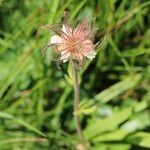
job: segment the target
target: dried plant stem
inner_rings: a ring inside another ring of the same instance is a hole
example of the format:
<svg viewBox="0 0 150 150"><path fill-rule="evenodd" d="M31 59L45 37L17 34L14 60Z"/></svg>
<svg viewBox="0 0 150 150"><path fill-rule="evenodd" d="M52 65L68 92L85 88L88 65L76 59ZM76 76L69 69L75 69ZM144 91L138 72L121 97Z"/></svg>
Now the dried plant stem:
<svg viewBox="0 0 150 150"><path fill-rule="evenodd" d="M83 135L82 130L80 124L78 113L79 96L79 88L78 75L78 71L76 67L74 62L72 62L73 71L74 75L74 119L77 132L79 137L81 141L81 143L84 148L84 150L87 150L86 141Z"/></svg>

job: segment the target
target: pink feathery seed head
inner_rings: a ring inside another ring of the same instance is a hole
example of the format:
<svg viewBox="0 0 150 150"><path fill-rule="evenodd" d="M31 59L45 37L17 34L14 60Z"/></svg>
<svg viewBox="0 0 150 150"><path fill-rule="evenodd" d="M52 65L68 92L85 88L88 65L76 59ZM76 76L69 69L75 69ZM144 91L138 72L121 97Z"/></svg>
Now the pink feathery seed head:
<svg viewBox="0 0 150 150"><path fill-rule="evenodd" d="M58 29L55 27L48 27L51 29L57 34L55 35L53 35L50 40L50 46L51 44L54 50L55 51L60 54L60 56L59 60L65 62L69 60L75 60L79 62L80 63L82 63L85 58L87 58L91 60L95 57L96 53L94 49L95 47L93 43L93 33L94 33L87 19L85 19L81 21L76 28L72 28L69 24L63 24L62 29ZM46 25L45 27L47 28Z"/></svg>

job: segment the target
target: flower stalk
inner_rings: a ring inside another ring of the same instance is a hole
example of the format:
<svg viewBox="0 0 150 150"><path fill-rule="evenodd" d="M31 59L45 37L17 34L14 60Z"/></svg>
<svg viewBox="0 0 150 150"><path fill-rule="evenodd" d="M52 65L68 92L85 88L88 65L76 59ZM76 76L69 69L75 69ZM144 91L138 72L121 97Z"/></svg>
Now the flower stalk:
<svg viewBox="0 0 150 150"><path fill-rule="evenodd" d="M74 76L74 113L73 111L74 116L75 126L79 137L82 145L84 149L85 150L87 150L86 141L83 135L82 130L80 124L78 113L79 96L79 86L78 75L78 71L76 66L74 62L72 61L73 72Z"/></svg>

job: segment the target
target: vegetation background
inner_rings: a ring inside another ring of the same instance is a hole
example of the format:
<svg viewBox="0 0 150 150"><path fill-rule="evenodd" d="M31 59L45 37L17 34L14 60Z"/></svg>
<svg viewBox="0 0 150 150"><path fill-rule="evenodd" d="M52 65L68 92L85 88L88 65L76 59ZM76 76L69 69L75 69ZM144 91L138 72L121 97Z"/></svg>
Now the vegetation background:
<svg viewBox="0 0 150 150"><path fill-rule="evenodd" d="M83 132L86 138L90 143L92 150L143 150L150 149L150 116L149 112L150 96L150 65L150 31L149 27L150 21L150 1L146 0L51 0L0 0L0 150L28 150L32 149L73 150L78 146L78 138L75 129L72 111L73 111L73 99L72 72L70 67L67 63L61 65L61 70L57 69L55 62L51 61L52 57L51 50L47 50L45 58L41 53L41 49L47 42L52 34L51 32L41 29L41 25L49 24L61 23L65 9L70 12L69 21L74 24L76 20L84 17L91 18L95 18L95 25L96 31L95 42L102 41L97 51L97 56L92 62L88 62L80 71L81 86L80 91L81 97L80 110Z"/></svg>

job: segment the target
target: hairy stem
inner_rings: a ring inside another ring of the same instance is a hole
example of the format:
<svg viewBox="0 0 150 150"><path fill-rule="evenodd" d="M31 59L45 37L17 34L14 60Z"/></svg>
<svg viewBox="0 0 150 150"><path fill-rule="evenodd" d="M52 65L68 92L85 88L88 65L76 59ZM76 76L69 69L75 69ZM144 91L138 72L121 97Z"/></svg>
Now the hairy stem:
<svg viewBox="0 0 150 150"><path fill-rule="evenodd" d="M87 150L86 142L84 137L82 133L82 130L80 124L78 113L79 96L79 88L78 75L78 71L76 67L74 62L72 62L74 77L74 119L77 132L80 139L83 147L84 147L84 150Z"/></svg>

